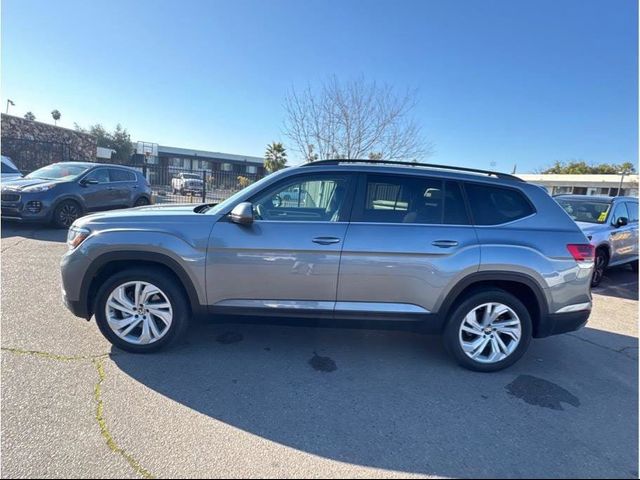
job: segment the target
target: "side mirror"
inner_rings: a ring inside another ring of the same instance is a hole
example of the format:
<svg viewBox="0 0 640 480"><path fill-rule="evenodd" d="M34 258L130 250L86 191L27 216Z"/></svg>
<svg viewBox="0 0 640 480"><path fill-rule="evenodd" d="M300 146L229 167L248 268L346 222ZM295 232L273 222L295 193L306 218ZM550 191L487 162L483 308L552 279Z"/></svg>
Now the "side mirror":
<svg viewBox="0 0 640 480"><path fill-rule="evenodd" d="M628 225L628 218L624 217L619 217L616 222L615 225L616 227L620 227Z"/></svg>
<svg viewBox="0 0 640 480"><path fill-rule="evenodd" d="M231 211L230 216L231 221L238 224L243 225L249 225L253 223L254 219L253 211L253 207L252 203L248 202L244 202L239 204Z"/></svg>

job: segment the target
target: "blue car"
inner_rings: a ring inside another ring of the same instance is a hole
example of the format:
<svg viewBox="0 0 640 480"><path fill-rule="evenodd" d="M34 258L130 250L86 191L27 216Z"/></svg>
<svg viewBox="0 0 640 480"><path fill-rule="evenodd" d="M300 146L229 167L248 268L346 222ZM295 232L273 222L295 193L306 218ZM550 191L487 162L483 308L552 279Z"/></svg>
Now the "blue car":
<svg viewBox="0 0 640 480"><path fill-rule="evenodd" d="M3 220L13 220L44 223L51 223L58 228L67 228L78 218L87 213L118 208L125 208L149 205L152 200L152 192L149 184L140 171L127 167L110 164L101 164L86 162L60 162L41 168L20 179L1 183L1 215Z"/></svg>

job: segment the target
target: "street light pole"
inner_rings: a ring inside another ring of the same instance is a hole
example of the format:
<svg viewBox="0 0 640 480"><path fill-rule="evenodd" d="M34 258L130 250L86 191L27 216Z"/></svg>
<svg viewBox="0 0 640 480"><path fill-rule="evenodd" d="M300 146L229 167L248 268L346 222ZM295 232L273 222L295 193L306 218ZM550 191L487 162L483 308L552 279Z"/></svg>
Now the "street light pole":
<svg viewBox="0 0 640 480"><path fill-rule="evenodd" d="M7 98L6 110L6 114L8 114L10 104L12 106L15 106L14 102L12 100L8 99Z"/></svg>
<svg viewBox="0 0 640 480"><path fill-rule="evenodd" d="M623 183L625 175L627 174L626 170L621 171L623 172L618 172L621 174L621 178L617 194L617 196L622 196L621 193Z"/></svg>

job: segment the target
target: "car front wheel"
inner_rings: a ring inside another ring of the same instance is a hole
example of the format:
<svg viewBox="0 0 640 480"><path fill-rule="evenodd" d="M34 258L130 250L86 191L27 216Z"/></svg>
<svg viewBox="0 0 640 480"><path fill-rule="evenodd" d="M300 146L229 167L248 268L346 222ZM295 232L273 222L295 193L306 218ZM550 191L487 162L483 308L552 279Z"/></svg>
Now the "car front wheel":
<svg viewBox="0 0 640 480"><path fill-rule="evenodd" d="M485 289L473 293L455 308L448 321L444 336L446 348L461 366L474 371L485 372L494 372L511 366L522 357L528 348L532 337L532 324L529 312L519 299L506 291L495 289Z"/></svg>
<svg viewBox="0 0 640 480"><path fill-rule="evenodd" d="M129 352L142 353L157 351L176 341L185 332L189 316L189 308L185 294L170 274L158 269L130 269L115 274L106 281L98 292L95 308L96 321L102 334L115 346Z"/></svg>
<svg viewBox="0 0 640 480"><path fill-rule="evenodd" d="M57 205L53 213L53 223L56 228L69 228L73 223L77 219L81 216L82 210L79 204L72 200L65 200Z"/></svg>

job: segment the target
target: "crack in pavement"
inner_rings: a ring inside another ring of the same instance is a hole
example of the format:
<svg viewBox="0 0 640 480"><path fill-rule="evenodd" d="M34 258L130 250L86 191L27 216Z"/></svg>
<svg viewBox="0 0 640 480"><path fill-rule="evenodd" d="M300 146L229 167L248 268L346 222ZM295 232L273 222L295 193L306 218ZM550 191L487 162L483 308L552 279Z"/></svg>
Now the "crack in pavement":
<svg viewBox="0 0 640 480"><path fill-rule="evenodd" d="M92 355L85 355L71 356L55 354L49 352L29 350L16 348L2 347L0 351L18 355L33 356L50 360L65 362L91 362L98 374L98 380L94 388L94 392L93 397L96 404L96 408L94 417L97 423L103 438L111 451L121 456L131 467L136 473L144 478L152 479L156 477L142 466L138 460L117 444L108 427L104 414L104 401L102 397L102 385L106 379L106 375L104 367L104 360L109 358L110 354Z"/></svg>
<svg viewBox="0 0 640 480"><path fill-rule="evenodd" d="M632 360L637 361L637 359L631 355L627 354L626 350L635 349L639 348L636 346L628 346L617 349L604 345L598 343L581 337L575 334L567 333L566 335L600 348L608 350L612 352L621 354L626 357Z"/></svg>
<svg viewBox="0 0 640 480"><path fill-rule="evenodd" d="M28 237L25 237L6 247L2 248L1 253L3 253L8 250L20 244L29 239Z"/></svg>

